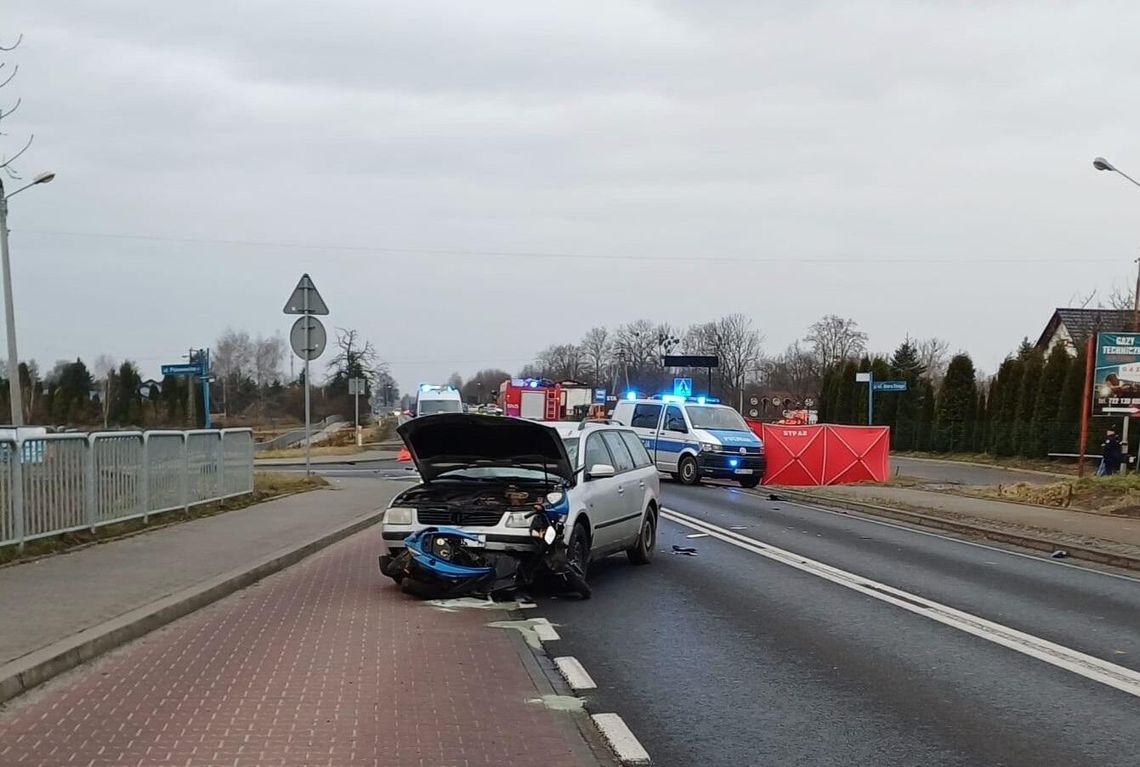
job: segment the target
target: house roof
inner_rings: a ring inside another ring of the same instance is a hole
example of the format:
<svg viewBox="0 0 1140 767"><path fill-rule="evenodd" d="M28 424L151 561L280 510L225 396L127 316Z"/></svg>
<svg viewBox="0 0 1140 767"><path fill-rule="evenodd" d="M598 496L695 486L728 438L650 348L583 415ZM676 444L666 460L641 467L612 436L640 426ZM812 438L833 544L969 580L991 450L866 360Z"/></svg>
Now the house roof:
<svg viewBox="0 0 1140 767"><path fill-rule="evenodd" d="M1098 330L1103 331L1121 330L1131 327L1133 320L1133 312L1129 310L1103 309L1057 308L1037 342L1037 347L1043 349L1048 346L1050 340L1057 331L1058 327L1063 324L1071 337L1076 341L1083 340Z"/></svg>

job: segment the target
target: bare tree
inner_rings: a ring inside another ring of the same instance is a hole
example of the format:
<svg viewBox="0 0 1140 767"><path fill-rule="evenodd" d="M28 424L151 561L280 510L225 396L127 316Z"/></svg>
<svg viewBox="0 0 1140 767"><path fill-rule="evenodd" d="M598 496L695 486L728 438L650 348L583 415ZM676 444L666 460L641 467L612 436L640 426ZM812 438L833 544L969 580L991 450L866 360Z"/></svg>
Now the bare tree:
<svg viewBox="0 0 1140 767"><path fill-rule="evenodd" d="M278 334L269 337L259 336L253 343L253 379L260 389L284 378L283 362L286 351L284 338Z"/></svg>
<svg viewBox="0 0 1140 767"><path fill-rule="evenodd" d="M542 372L543 376L557 381L566 380L577 380L584 370L585 356L581 347L573 344L557 344L551 346L539 353L535 367Z"/></svg>
<svg viewBox="0 0 1140 767"><path fill-rule="evenodd" d="M447 385L452 387L458 390L462 390L464 383L463 377L456 371L450 375L447 381Z"/></svg>
<svg viewBox="0 0 1140 767"><path fill-rule="evenodd" d="M244 331L236 331L231 328L227 328L216 341L211 352L211 364L214 374L220 379L222 386L222 403L224 412L228 414L230 402L229 393L232 386L235 390L240 386L241 380L249 375L254 366L255 346L248 333Z"/></svg>
<svg viewBox="0 0 1140 767"><path fill-rule="evenodd" d="M602 384L606 377L606 371L612 367L612 343L610 334L607 328L599 326L591 329L586 333L580 346L585 360L585 369L592 378L594 384Z"/></svg>
<svg viewBox="0 0 1140 767"><path fill-rule="evenodd" d="M22 177L16 172L13 163L28 150L34 139L34 134L30 134L19 150L10 155L5 152L0 154L0 171L10 179L18 180ZM8 62L0 62L0 89L10 84L17 74L19 68L16 64L8 71ZM9 108L0 104L0 136L6 135L3 129L5 120L17 111L21 104L21 99L17 97ZM0 44L0 52L10 52L16 49L22 41L23 37L21 33L11 45Z"/></svg>
<svg viewBox="0 0 1140 767"><path fill-rule="evenodd" d="M480 370L465 382L462 392L464 401L482 404L495 398L499 392L501 384L506 380L511 378L510 374L500 369L492 368Z"/></svg>
<svg viewBox="0 0 1140 767"><path fill-rule="evenodd" d="M949 343L935 336L915 343L919 360L929 378L936 384L940 382L945 374L949 360Z"/></svg>
<svg viewBox="0 0 1140 767"><path fill-rule="evenodd" d="M825 316L811 325L805 340L811 347L821 368L826 368L848 359L862 355L866 352L868 338L867 334L859 330L856 322L852 319L844 318L832 314Z"/></svg>
<svg viewBox="0 0 1140 767"><path fill-rule="evenodd" d="M738 394L742 389L745 378L749 372L758 366L761 355L764 336L753 327L752 321L743 314L735 313L723 317L715 323L717 353L720 360L720 368L723 378Z"/></svg>
<svg viewBox="0 0 1140 767"><path fill-rule="evenodd" d="M770 363L769 387L775 390L789 392L801 400L818 394L821 372L814 354L802 348L798 341L787 347L781 355Z"/></svg>
<svg viewBox="0 0 1140 767"><path fill-rule="evenodd" d="M346 381L350 378L357 377L370 378L371 372L376 367L378 360L376 352L370 341L365 340L357 330L337 328L335 345L337 352L329 362L330 382Z"/></svg>

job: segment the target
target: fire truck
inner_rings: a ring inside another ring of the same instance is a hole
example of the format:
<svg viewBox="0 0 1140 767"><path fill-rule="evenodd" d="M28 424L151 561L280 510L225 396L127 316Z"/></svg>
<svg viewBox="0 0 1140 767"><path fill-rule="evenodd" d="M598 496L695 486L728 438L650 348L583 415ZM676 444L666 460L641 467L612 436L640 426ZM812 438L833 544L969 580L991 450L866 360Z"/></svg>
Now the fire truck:
<svg viewBox="0 0 1140 767"><path fill-rule="evenodd" d="M542 421L559 421L561 406L561 387L555 382L545 379L508 379L501 384L497 403L502 410L504 415Z"/></svg>

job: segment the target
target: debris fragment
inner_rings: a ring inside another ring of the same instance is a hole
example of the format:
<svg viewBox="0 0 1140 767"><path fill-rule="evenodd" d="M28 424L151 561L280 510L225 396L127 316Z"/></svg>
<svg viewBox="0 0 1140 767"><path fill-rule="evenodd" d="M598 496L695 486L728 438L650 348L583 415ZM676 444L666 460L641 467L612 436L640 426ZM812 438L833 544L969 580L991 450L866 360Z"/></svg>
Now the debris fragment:
<svg viewBox="0 0 1140 767"><path fill-rule="evenodd" d="M773 501L779 501L783 500L779 495L774 493L770 493L768 496L768 500Z"/></svg>
<svg viewBox="0 0 1140 767"><path fill-rule="evenodd" d="M1065 558L1069 556L1069 554L1066 550L1058 549L1051 554L1051 558L1056 559L1060 559Z"/></svg>
<svg viewBox="0 0 1140 767"><path fill-rule="evenodd" d="M710 535L706 533L696 533L694 534L690 534L685 537L692 539L707 537Z"/></svg>
<svg viewBox="0 0 1140 767"><path fill-rule="evenodd" d="M677 555L694 556L698 555L696 548L673 545L672 550L673 554Z"/></svg>
<svg viewBox="0 0 1140 767"><path fill-rule="evenodd" d="M749 527L747 526L733 526L729 528L732 530L741 530L746 529Z"/></svg>

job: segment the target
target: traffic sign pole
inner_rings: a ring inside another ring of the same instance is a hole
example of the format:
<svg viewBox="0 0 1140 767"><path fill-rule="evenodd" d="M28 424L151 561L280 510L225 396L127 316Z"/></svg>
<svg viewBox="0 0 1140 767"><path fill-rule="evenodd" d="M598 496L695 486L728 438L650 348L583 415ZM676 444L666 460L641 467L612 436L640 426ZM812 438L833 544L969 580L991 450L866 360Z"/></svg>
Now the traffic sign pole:
<svg viewBox="0 0 1140 767"><path fill-rule="evenodd" d="M311 430L310 421L311 417L310 392L310 367L309 354L307 353L304 360L304 394L305 438L305 461L306 477L311 476ZM306 350L311 349L311 337L312 327L309 323L305 326L305 344ZM309 290L305 289L303 293L303 306L304 316L309 314Z"/></svg>

